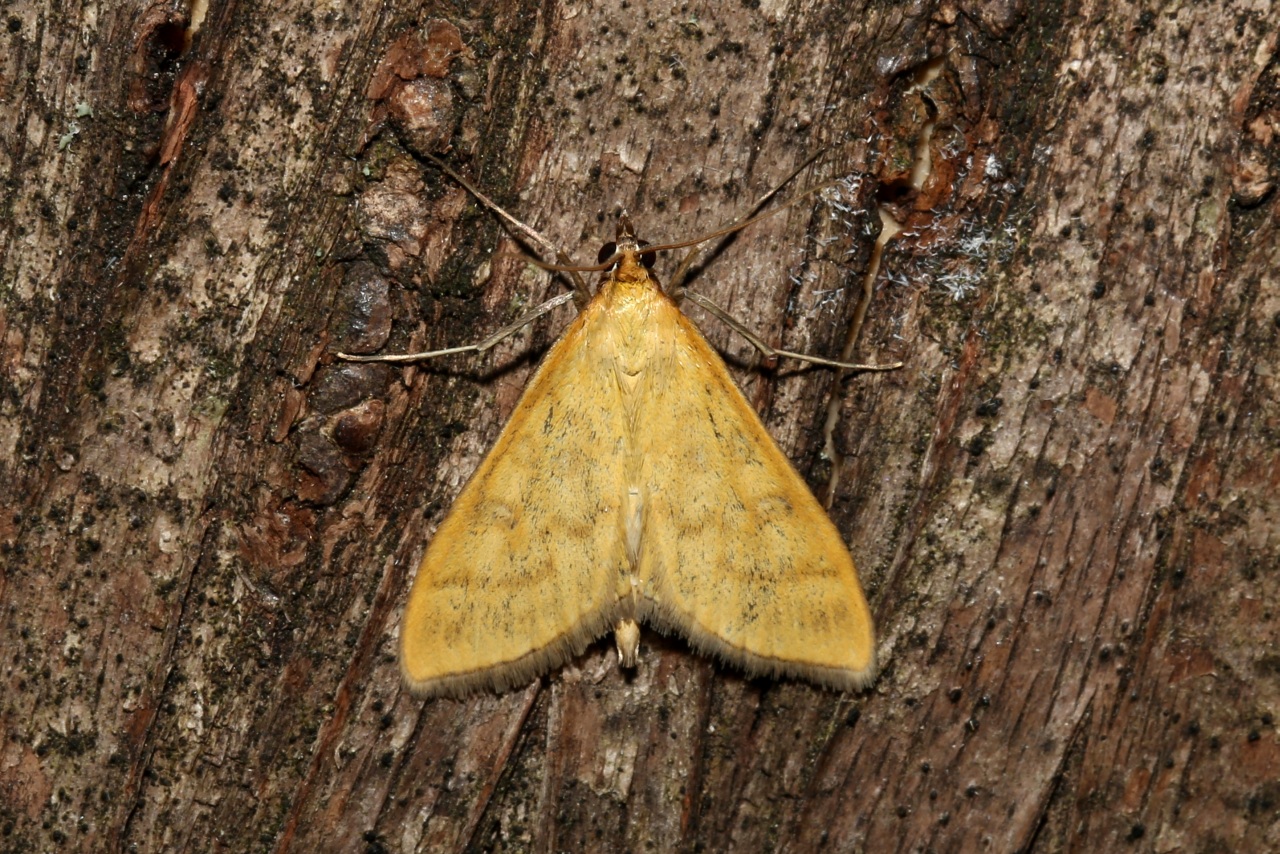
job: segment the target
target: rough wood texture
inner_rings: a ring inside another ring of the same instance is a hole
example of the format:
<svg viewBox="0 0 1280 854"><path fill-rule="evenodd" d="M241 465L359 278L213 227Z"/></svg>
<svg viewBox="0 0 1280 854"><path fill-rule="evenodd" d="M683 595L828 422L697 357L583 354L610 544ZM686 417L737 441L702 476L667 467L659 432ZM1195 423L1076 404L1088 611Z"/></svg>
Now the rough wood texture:
<svg viewBox="0 0 1280 854"><path fill-rule="evenodd" d="M1280 265L1280 77L1275 4L919 4L896 9L812 3L565 5L221 4L196 21L182 5L82 4L57 11L21 1L6 5L0 29L0 172L7 176L0 227L0 652L0 848L13 851L704 850L1260 851L1280 847L1278 588ZM879 623L884 671L869 693L845 697L800 684L745 680L650 632L638 676L624 678L605 642L540 684L500 697L419 703L402 691L393 656L399 609L427 536L488 445L564 312L484 356L406 370L334 363L333 348L394 351L475 341L560 286L511 257L495 221L416 154L438 151L519 214L588 261L625 205L651 240L679 239L727 221L819 146L836 145L802 183L850 176L844 207L806 203L743 233L706 264L694 283L774 343L835 356L855 323L882 207L905 226L886 248L855 355L908 362L895 374L841 379L819 369L760 370L748 346L693 308L783 446L823 495L857 557Z"/></svg>

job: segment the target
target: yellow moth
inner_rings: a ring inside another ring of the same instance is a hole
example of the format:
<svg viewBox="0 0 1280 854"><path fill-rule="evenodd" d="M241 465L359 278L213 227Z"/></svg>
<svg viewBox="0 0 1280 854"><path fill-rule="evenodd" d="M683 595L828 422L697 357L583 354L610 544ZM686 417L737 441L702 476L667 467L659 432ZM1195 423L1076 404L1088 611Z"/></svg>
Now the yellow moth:
<svg viewBox="0 0 1280 854"><path fill-rule="evenodd" d="M873 680L876 664L873 622L855 567L841 535L736 386L722 360L646 267L644 249L623 216L617 245L597 290L546 355L489 454L465 486L427 548L410 593L400 630L400 664L406 684L419 696L460 695L482 688L503 690L524 684L568 661L612 628L622 665L636 666L640 622L683 637L695 648L756 675L800 677L836 689L858 689Z"/></svg>

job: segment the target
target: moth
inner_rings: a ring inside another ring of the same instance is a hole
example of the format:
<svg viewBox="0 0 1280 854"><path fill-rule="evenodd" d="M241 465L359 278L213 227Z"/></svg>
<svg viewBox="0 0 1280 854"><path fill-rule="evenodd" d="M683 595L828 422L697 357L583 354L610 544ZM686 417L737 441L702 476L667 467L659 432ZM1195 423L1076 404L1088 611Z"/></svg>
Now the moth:
<svg viewBox="0 0 1280 854"><path fill-rule="evenodd" d="M685 296L725 317L715 305L681 288L666 292L650 269L653 252L690 244L649 247L639 241L626 214L619 218L616 244L602 249L600 266L601 281L538 367L495 444L459 495L428 546L412 586L400 630L400 665L407 684L417 696L462 695L480 689L507 690L550 672L612 629L622 666L637 665L641 623L685 638L693 648L756 675L797 677L836 689L859 689L875 678L876 658L873 620L852 558L839 532L733 381L723 361L676 302ZM478 345L408 356L344 358L404 360L491 347L496 339L575 295L565 293ZM898 366L847 365L769 348L735 325L766 352L862 370L887 370ZM484 202L493 205L452 170L439 164Z"/></svg>

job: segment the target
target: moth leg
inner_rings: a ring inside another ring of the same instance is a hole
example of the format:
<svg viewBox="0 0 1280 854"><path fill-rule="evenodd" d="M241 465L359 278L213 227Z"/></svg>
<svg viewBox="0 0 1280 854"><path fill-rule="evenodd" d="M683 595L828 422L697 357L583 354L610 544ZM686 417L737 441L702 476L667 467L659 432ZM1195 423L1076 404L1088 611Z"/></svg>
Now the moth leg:
<svg viewBox="0 0 1280 854"><path fill-rule="evenodd" d="M495 345L546 313L576 297L576 290L558 295L543 303L510 324L501 328L480 342L456 347L411 354L362 356L339 352L335 355L341 359L353 362L408 362L424 360L442 356L468 352L482 353Z"/></svg>
<svg viewBox="0 0 1280 854"><path fill-rule="evenodd" d="M669 291L673 293L682 290L684 281L702 249L702 241L713 238L731 235L760 219L784 211L811 194L825 188L828 184L808 189L783 206L762 216L756 216L762 207L805 169L828 150L823 147L808 157L779 183L763 195L738 219L710 235L699 239L700 243L689 250L670 281Z"/></svg>
<svg viewBox="0 0 1280 854"><path fill-rule="evenodd" d="M902 362L880 365L841 362L810 355L777 349L768 345L727 312L703 295L682 288L682 295L703 308L723 322L749 342L767 357L786 357L824 366L861 371L886 371L895 370L902 367Z"/></svg>
<svg viewBox="0 0 1280 854"><path fill-rule="evenodd" d="M443 161L428 153L422 155L465 189L480 203L505 222L516 232L545 251L553 253L557 259L558 264L565 267L573 267L572 259L560 248L538 231L515 217L487 196L476 186ZM580 312L591 298L585 283L575 270L568 270L574 280L573 298Z"/></svg>

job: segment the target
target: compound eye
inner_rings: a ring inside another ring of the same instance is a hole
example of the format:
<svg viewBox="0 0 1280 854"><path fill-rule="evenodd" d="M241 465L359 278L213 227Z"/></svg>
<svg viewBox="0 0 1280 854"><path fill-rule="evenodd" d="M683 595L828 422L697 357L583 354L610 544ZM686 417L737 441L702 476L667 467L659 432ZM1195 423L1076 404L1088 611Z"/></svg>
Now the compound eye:
<svg viewBox="0 0 1280 854"><path fill-rule="evenodd" d="M647 269L652 269L656 261L656 252L643 252L641 255L641 262L643 267ZM643 249L651 244L647 241L639 241L640 248Z"/></svg>
<svg viewBox="0 0 1280 854"><path fill-rule="evenodd" d="M617 247L615 242L608 242L603 244L598 254L598 264L602 264L615 254Z"/></svg>

